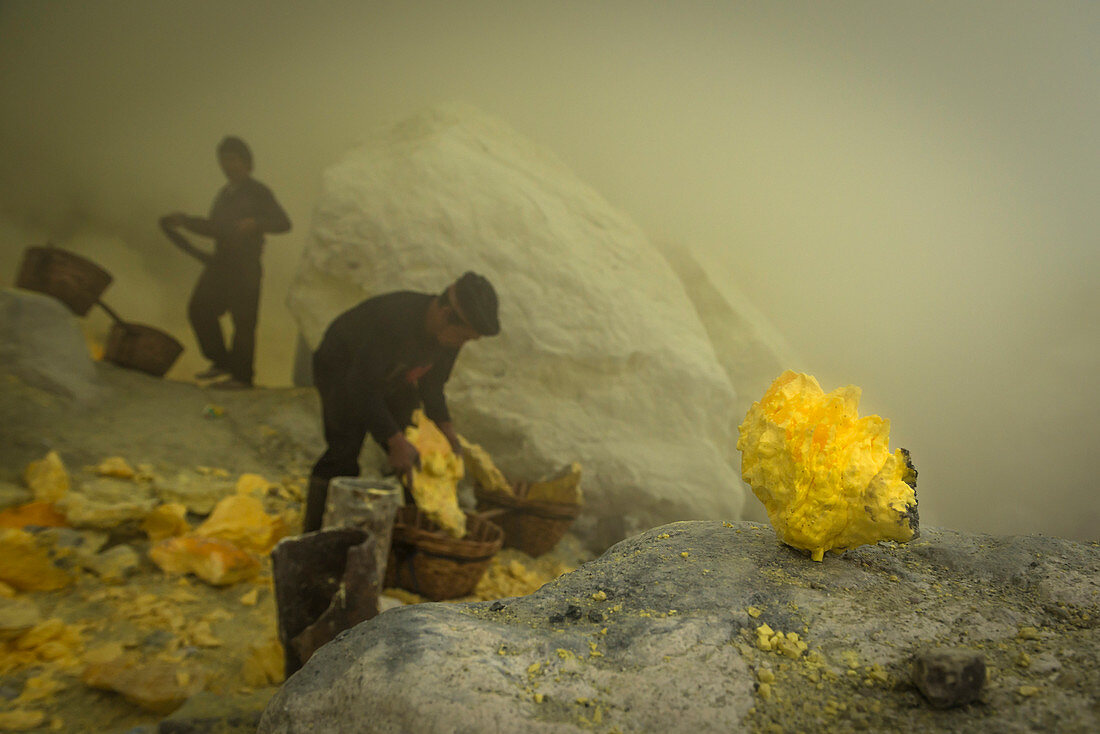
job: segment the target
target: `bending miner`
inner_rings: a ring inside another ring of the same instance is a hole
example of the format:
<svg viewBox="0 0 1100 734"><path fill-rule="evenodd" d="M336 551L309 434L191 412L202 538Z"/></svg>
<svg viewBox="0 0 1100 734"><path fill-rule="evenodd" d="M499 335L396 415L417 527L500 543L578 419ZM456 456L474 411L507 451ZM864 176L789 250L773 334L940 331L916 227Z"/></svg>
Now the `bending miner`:
<svg viewBox="0 0 1100 734"><path fill-rule="evenodd" d="M261 257L266 234L288 232L291 222L268 187L251 177L253 168L251 151L239 137L225 137L217 147L218 160L227 182L217 194L206 218L175 212L162 218L159 223L171 240L189 254L204 262L204 268L194 288L188 307L189 319L202 352L211 363L210 367L195 376L199 379L230 378L214 384L215 387L240 388L251 386L254 372L255 333L257 322L262 274ZM208 254L192 246L176 230L177 226L214 240L214 251ZM232 346L227 347L218 318L228 312L233 320Z"/></svg>
<svg viewBox="0 0 1100 734"><path fill-rule="evenodd" d="M456 452L461 450L443 392L459 350L466 342L499 333L497 294L488 279L469 271L438 295L408 291L394 292L370 298L337 317L329 326L313 358L314 381L320 395L327 449L312 469L303 532L319 531L324 511L329 480L334 476L359 476L358 457L367 433L386 451L391 468L405 477L420 460L416 450L403 434L414 410L422 404L426 415L440 427Z"/></svg>

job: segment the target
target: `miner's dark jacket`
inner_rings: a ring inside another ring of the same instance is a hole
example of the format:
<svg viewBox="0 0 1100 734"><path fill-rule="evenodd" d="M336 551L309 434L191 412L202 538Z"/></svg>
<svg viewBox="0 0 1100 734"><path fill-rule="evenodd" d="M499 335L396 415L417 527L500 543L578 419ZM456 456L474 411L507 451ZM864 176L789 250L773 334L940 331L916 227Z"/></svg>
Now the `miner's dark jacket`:
<svg viewBox="0 0 1100 734"><path fill-rule="evenodd" d="M387 438L404 429L409 422L412 411L422 402L426 416L438 424L450 420L443 390L459 350L441 345L426 331L425 316L434 295L409 291L399 291L368 299L337 317L328 328L313 358L314 382L320 394L328 449L313 471L313 475L326 478L358 475L358 453L368 432L380 446L385 447Z"/></svg>

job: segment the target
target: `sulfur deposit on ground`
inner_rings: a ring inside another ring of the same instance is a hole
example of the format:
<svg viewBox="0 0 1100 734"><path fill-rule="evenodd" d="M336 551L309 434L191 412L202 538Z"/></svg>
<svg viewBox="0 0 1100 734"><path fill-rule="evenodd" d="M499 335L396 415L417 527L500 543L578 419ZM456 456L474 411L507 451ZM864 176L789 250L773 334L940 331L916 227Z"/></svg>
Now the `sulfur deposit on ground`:
<svg viewBox="0 0 1100 734"><path fill-rule="evenodd" d="M765 507L776 533L787 544L810 552L814 561L821 561L826 550L838 551L884 540L904 542L913 538L917 530L916 472L904 448L889 453L889 421L876 415L858 416L860 389L852 384L826 394L813 376L787 371L776 379L760 401L753 404L740 427L739 449L742 453L742 477Z"/></svg>
<svg viewBox="0 0 1100 734"><path fill-rule="evenodd" d="M254 473L232 476L222 469L196 468L190 484L191 498L214 506L206 517L188 511L187 505L158 498L158 482L176 487L165 495L175 499L180 492L179 473L170 481L158 476L151 466L134 469L124 458L115 456L71 474L56 451L30 463L23 475L32 501L0 511L0 692L0 731L87 731L90 726L108 731L157 722L203 692L221 701L237 699L254 714L282 680L282 651L276 638L269 551L281 537L299 528L300 478L274 482ZM471 599L493 599L530 593L578 564L579 543L573 538L560 554L535 560L511 549L495 557ZM391 589L389 606L421 601L409 593ZM109 493L121 501L112 505L103 501L103 480L121 483ZM79 506L75 522L64 509ZM205 478L212 486L199 492ZM210 493L228 491L219 500Z"/></svg>
<svg viewBox="0 0 1100 734"><path fill-rule="evenodd" d="M259 733L413 731L429 734L496 731L553 732L850 732L854 731L1091 732L1100 729L1100 545L1037 537L992 537L925 528L919 540L868 545L813 563L777 540L769 527L755 523L683 522L659 527L620 543L600 557L525 597L465 604L419 604L389 611L322 649L274 696L262 719ZM911 682L914 656L934 645L983 655L989 674L979 702L959 708L933 709Z"/></svg>
<svg viewBox="0 0 1100 734"><path fill-rule="evenodd" d="M271 482L253 473L232 480L230 492L218 499L230 480L229 472L203 467L166 479L146 464L135 467L118 455L70 473L58 451L52 451L22 472L29 501L0 512L0 731L106 731L159 721L201 692L256 710L282 679L282 653L275 635L268 550L296 524L301 481ZM182 504L163 500L184 493L202 505L212 501L215 507L205 519Z"/></svg>

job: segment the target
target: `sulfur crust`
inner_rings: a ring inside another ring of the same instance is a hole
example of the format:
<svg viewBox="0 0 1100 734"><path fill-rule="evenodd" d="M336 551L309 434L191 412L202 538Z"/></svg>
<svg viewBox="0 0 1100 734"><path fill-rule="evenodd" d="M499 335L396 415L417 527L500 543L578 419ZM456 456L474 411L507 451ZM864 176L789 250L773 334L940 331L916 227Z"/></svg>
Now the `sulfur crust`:
<svg viewBox="0 0 1100 734"><path fill-rule="evenodd" d="M916 499L914 490L916 474L904 449L889 453L889 421L876 415L858 417L859 388L851 385L826 394L813 376L787 371L777 378L759 402L753 404L741 426L738 447L742 452L742 477L764 504L770 520L780 538L789 545L809 551L816 562L822 560L825 550L838 550L885 540L909 541L916 531Z"/></svg>

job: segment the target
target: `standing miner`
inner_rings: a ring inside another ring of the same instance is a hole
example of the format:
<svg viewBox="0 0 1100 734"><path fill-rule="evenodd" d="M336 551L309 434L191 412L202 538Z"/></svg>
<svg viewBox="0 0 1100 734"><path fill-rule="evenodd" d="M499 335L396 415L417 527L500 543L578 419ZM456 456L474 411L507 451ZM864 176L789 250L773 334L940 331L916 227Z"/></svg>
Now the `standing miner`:
<svg viewBox="0 0 1100 734"><path fill-rule="evenodd" d="M327 449L311 471L303 532L319 531L324 513L329 480L336 476L359 476L358 457L367 433L387 452L390 467L405 476L420 462L417 450L405 437L404 428L410 424L412 412L423 402L425 415L437 424L457 453L460 449L443 392L459 350L468 341L499 333L497 294L488 279L469 271L438 295L408 291L399 291L373 297L347 311L332 321L313 357L313 378L320 395Z"/></svg>
<svg viewBox="0 0 1100 734"><path fill-rule="evenodd" d="M159 223L172 240L182 247L180 235L175 236L174 228L179 227L214 239L214 251L210 255L189 247L184 250L206 263L188 304L188 315L202 353L211 361L210 367L196 375L196 379L230 378L212 386L222 388L247 388L253 384L255 339L262 274L261 259L265 233L283 233L289 231L291 223L268 187L251 177L253 156L242 139L230 136L223 139L217 147L217 158L228 183L217 193L207 218L176 213L163 217ZM227 349L218 318L227 311L233 320L232 346Z"/></svg>

